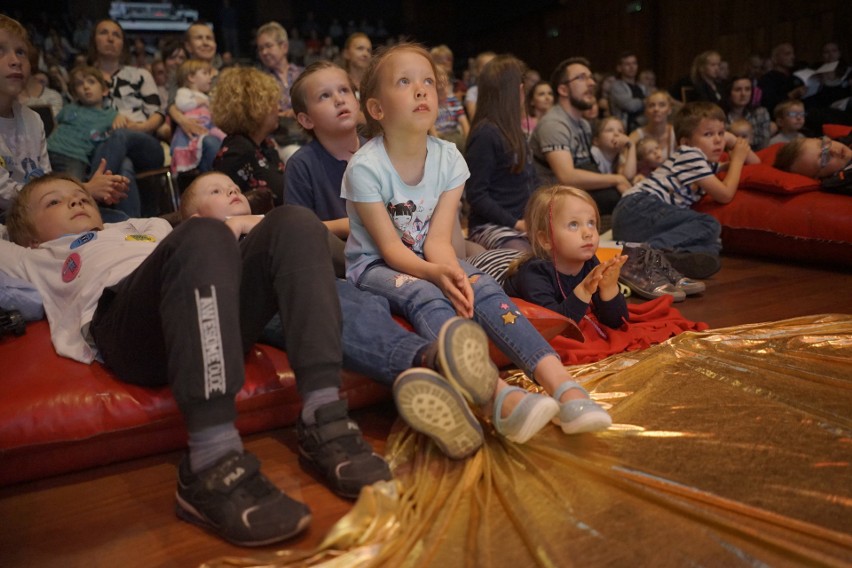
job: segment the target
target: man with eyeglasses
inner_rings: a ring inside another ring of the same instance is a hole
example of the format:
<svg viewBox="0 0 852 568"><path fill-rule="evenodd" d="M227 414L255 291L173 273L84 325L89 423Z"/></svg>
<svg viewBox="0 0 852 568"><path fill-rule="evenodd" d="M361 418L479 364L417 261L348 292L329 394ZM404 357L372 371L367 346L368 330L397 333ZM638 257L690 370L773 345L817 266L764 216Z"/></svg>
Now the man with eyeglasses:
<svg viewBox="0 0 852 568"><path fill-rule="evenodd" d="M531 138L530 143L540 183L560 183L586 190L595 199L601 214L610 214L624 191L630 188L630 183L625 176L618 174L601 174L591 154L592 138L591 126L582 114L596 103L595 82L587 59L580 57L572 57L558 64L551 77L551 81L556 99L554 106L541 118Z"/></svg>

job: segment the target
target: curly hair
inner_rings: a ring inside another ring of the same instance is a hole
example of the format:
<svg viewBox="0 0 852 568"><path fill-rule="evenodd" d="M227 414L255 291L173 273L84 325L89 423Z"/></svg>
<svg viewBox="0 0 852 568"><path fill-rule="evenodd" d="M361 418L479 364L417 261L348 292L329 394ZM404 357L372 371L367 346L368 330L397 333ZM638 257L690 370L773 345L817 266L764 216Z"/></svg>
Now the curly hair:
<svg viewBox="0 0 852 568"><path fill-rule="evenodd" d="M260 128L273 107L277 109L280 97L280 88L273 76L255 68L235 66L225 69L219 76L211 101L211 112L214 123L229 135L240 135L250 136Z"/></svg>

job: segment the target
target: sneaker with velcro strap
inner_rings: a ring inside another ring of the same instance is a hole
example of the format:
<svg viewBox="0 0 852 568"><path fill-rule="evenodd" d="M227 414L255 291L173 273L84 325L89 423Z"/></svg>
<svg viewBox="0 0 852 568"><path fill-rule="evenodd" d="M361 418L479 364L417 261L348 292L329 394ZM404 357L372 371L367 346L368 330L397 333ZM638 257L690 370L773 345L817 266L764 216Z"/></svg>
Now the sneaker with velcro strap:
<svg viewBox="0 0 852 568"><path fill-rule="evenodd" d="M317 476L335 493L345 498L354 499L358 497L362 488L378 481L388 481L393 478L388 465L383 457L376 453L364 439L360 428L348 415L347 402L342 399L321 406L315 410L315 424L307 424L300 420L297 427L299 451L299 461L303 467Z"/></svg>
<svg viewBox="0 0 852 568"><path fill-rule="evenodd" d="M231 451L206 470L195 474L190 469L188 454L184 457L179 465L176 498L176 514L181 519L199 526L232 543L241 546L263 546L293 537L306 529L311 520L311 513L307 506L289 497L268 480L260 471L260 462L253 454Z"/></svg>

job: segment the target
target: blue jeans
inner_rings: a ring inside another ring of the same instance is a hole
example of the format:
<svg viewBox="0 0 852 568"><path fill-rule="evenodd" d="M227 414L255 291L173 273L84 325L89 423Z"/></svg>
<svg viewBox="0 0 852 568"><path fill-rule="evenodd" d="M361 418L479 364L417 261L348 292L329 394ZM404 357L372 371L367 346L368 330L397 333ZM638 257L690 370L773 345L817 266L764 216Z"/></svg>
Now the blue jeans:
<svg viewBox="0 0 852 568"><path fill-rule="evenodd" d="M543 357L557 354L535 328L522 314L494 279L466 262L460 261L461 266L469 277L474 293L474 320L483 327L487 335L495 344L513 363L532 377L535 369ZM457 314L455 309L439 288L430 282L395 271L383 263L378 263L367 269L361 277L357 287L388 299L391 311L406 318L416 330L417 334L430 340L436 339L442 325Z"/></svg>
<svg viewBox="0 0 852 568"><path fill-rule="evenodd" d="M653 248L662 250L707 253L718 255L721 250L720 234L721 227L718 221L712 216L689 209L683 209L664 202L651 194L639 192L623 197L616 206L613 215L613 238L620 241L646 243Z"/></svg>
<svg viewBox="0 0 852 568"><path fill-rule="evenodd" d="M86 181L86 175L88 164L68 156L49 151L48 155L51 166L51 170L56 173L64 173L72 176L82 181Z"/></svg>
<svg viewBox="0 0 852 568"><path fill-rule="evenodd" d="M113 132L106 141L100 144L96 150L92 160L91 168L94 172L102 159L106 159L106 168L116 174L125 175L130 181L128 193L128 197L116 204L115 208L124 212L130 217L137 218L141 216L141 200L135 178L135 171L144 171L161 168L164 162L164 153L158 140L151 135L127 129L120 129Z"/></svg>
<svg viewBox="0 0 852 568"><path fill-rule="evenodd" d="M392 319L387 300L383 298L358 289L347 281L338 279L336 283L342 316L343 367L370 377L378 382L390 386L399 374L413 366L415 356L429 345L430 341L404 328ZM277 314L266 327L261 340L282 350L286 349L280 320Z"/></svg>

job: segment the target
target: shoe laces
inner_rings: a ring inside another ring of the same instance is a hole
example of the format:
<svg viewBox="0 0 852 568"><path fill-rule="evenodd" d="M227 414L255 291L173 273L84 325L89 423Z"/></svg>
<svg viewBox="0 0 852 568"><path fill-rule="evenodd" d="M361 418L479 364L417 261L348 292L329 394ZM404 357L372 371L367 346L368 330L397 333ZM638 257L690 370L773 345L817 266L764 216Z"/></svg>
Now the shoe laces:
<svg viewBox="0 0 852 568"><path fill-rule="evenodd" d="M669 283L669 278L665 271L663 261L673 270L661 253L649 247L642 247L641 251L636 260L637 268L643 272L655 286Z"/></svg>
<svg viewBox="0 0 852 568"><path fill-rule="evenodd" d="M671 283L676 284L685 277L672 266L670 262L663 253L655 249L648 248L650 255L652 265L664 275Z"/></svg>

